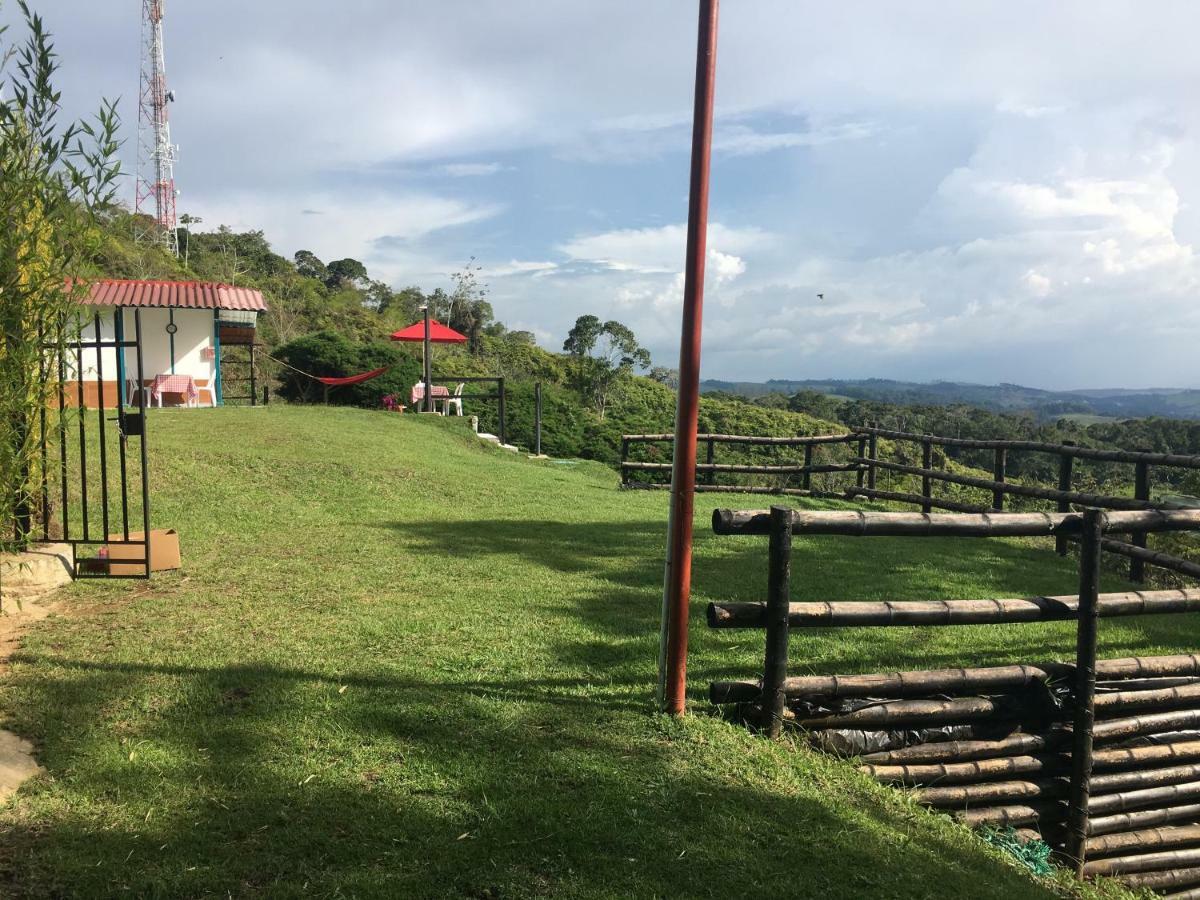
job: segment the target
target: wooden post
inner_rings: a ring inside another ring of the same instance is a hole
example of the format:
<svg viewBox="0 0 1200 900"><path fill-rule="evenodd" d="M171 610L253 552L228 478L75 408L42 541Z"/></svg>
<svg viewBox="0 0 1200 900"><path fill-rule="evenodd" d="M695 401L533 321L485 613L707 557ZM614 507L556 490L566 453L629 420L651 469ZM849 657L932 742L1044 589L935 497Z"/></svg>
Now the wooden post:
<svg viewBox="0 0 1200 900"><path fill-rule="evenodd" d="M498 408L499 430L500 444L507 445L506 414L506 401L505 378L501 376L497 379L498 387Z"/></svg>
<svg viewBox="0 0 1200 900"><path fill-rule="evenodd" d="M922 497L927 501L922 504L922 513L928 513L932 512L932 506L928 501L932 495L932 477L927 473L922 476ZM922 440L922 468L928 470L932 468L932 442L928 433Z"/></svg>
<svg viewBox="0 0 1200 900"><path fill-rule="evenodd" d="M1058 487L1059 491L1071 491L1073 464L1073 456L1068 453L1062 453L1060 457L1059 480ZM1066 556L1068 551L1068 537L1060 534L1056 539L1056 552L1061 556ZM1059 500L1057 506L1058 513L1070 512L1070 503L1065 500ZM1074 442L1065 441L1064 446L1074 446Z"/></svg>
<svg viewBox="0 0 1200 900"><path fill-rule="evenodd" d="M629 484L628 477L628 471L624 465L628 460L630 446L630 442L627 437L622 437L620 455L622 465L620 470L621 484L623 487Z"/></svg>
<svg viewBox="0 0 1200 900"><path fill-rule="evenodd" d="M269 385L264 385L263 390L263 398L262 402L264 406L269 405L270 393Z"/></svg>
<svg viewBox="0 0 1200 900"><path fill-rule="evenodd" d="M249 370L250 392L249 390L251 405L257 406L257 384L256 380L254 344L253 341L248 345L249 357Z"/></svg>
<svg viewBox="0 0 1200 900"><path fill-rule="evenodd" d="M804 465L806 469L810 468L813 464L814 448L813 444L809 443L804 445ZM803 475L802 485L804 489L811 489L811 471L806 471Z"/></svg>
<svg viewBox="0 0 1200 900"><path fill-rule="evenodd" d="M1085 864L1093 745L1094 703L1095 695L1101 543L1103 532L1103 511L1089 507L1084 513L1083 526L1080 536L1079 601L1077 628L1077 652L1074 679L1074 717L1072 729L1071 773L1067 814L1066 854L1077 875L1082 875Z"/></svg>
<svg viewBox="0 0 1200 900"><path fill-rule="evenodd" d="M711 465L715 464L715 441L711 438L707 439L706 454L706 460L707 464ZM706 473L705 484L710 485L715 485L715 472L710 470Z"/></svg>
<svg viewBox="0 0 1200 900"><path fill-rule="evenodd" d="M1006 472L1007 450L1001 447L995 449L994 472L994 480L1001 483L1006 482ZM998 487L993 490L993 509L1003 512L1005 500L1005 492L1003 488Z"/></svg>
<svg viewBox="0 0 1200 900"><path fill-rule="evenodd" d="M542 444L541 440L542 430L542 384L539 382L535 384L535 455L542 456Z"/></svg>
<svg viewBox="0 0 1200 900"><path fill-rule="evenodd" d="M424 412L434 412L435 410L432 394L430 321L430 311L427 305L422 307L424 324L423 341L423 370L424 396L422 405Z"/></svg>
<svg viewBox="0 0 1200 900"><path fill-rule="evenodd" d="M866 455L866 438L860 437L857 443L857 459L863 459ZM864 486L866 471L864 467L860 464L856 474L856 486L860 488Z"/></svg>
<svg viewBox="0 0 1200 900"><path fill-rule="evenodd" d="M784 683L786 679L789 635L788 622L790 598L791 533L792 511L789 507L773 506L770 511L768 590L766 604L766 640L762 694L763 725L769 738L776 738L780 735L785 703Z"/></svg>
<svg viewBox="0 0 1200 900"><path fill-rule="evenodd" d="M868 464L867 479L867 488L870 490L876 490L876 468L873 464L874 461L878 459L878 435L871 433L868 440L868 458L872 462Z"/></svg>
<svg viewBox="0 0 1200 900"><path fill-rule="evenodd" d="M1139 461L1135 463L1135 499L1150 501L1150 468L1148 462ZM1145 579L1145 563L1143 559L1136 557L1130 557L1130 580L1135 583L1143 583ZM1135 546L1143 549L1147 548L1147 532L1132 532L1129 542Z"/></svg>

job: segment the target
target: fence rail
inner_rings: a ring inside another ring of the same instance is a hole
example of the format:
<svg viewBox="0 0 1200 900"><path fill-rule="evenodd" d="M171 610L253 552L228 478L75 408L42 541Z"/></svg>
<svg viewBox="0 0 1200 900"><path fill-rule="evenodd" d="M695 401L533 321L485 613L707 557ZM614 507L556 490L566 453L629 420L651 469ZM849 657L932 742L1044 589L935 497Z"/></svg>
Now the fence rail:
<svg viewBox="0 0 1200 900"><path fill-rule="evenodd" d="M1060 515L1082 506L1121 511L1195 510L1197 504L1152 496L1152 468L1200 469L1200 456L1144 451L1110 450L1036 441L953 438L871 427L857 427L844 434L775 437L700 433L697 440L708 448L704 461L697 463L697 492L740 493L902 503L919 507L924 514L938 509L956 513L1003 512L1009 498L1049 502ZM1136 583L1144 582L1148 564L1189 577L1200 577L1200 564L1148 549L1145 530L1130 529L1128 541L1103 540L1102 551L1129 559L1129 578ZM671 471L670 462L630 458L634 446L672 442L671 434L632 434L621 437L621 487L629 489L664 489L670 486L660 479ZM1133 496L1122 496L1077 489L1076 459L1132 465ZM1009 475L1013 452L1045 453L1058 458L1056 486L1014 482ZM991 478L936 467L934 451L934 447L991 450ZM734 445L757 450L802 448L803 460L716 462L716 447ZM969 502L970 498L938 496L934 489L939 483L978 490L989 495L986 502ZM908 443L919 449L919 465L910 455L899 460L881 459L881 438L895 446ZM1055 531L1057 552L1065 556L1072 535ZM880 472L905 478L908 484L880 486ZM722 483L732 479L744 482L764 475L774 480L774 484ZM825 477L816 483L813 475Z"/></svg>
<svg viewBox="0 0 1200 900"><path fill-rule="evenodd" d="M777 506L767 510L717 510L712 518L716 533L768 537L767 592L763 602L710 603L708 621L715 628L756 628L765 632L762 676L756 681L715 681L709 697L716 704L737 704L768 736L777 737L786 722L804 731L817 746L838 749L857 739L860 769L882 783L909 788L920 803L950 811L966 825L1038 825L1039 833L1080 876L1112 875L1132 886L1200 884L1193 859L1200 860L1200 717L1200 655L1097 660L1099 621L1113 616L1186 613L1200 610L1200 589L1099 593L1099 561L1106 534L1179 530L1200 526L1200 511L1163 511L961 514L803 511ZM790 602L792 537L809 534L854 536L971 537L1060 534L1081 542L1077 594L998 600ZM791 630L812 627L953 626L1073 620L1076 624L1075 661L855 675L788 674Z"/></svg>

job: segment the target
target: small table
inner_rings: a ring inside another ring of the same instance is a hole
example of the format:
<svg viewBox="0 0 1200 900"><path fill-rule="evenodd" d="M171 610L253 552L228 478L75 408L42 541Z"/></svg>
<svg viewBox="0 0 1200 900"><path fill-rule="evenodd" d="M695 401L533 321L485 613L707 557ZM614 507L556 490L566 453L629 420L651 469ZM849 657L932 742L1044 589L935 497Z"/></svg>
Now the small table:
<svg viewBox="0 0 1200 900"><path fill-rule="evenodd" d="M435 411L439 401L451 396L448 387L440 385L431 385L431 396ZM413 385L411 396L411 402L414 408L418 408L424 399L424 382Z"/></svg>
<svg viewBox="0 0 1200 900"><path fill-rule="evenodd" d="M185 402L188 407L196 406L198 399L198 391L193 376L179 374L160 374L155 377L149 389L150 400L156 401L158 408L162 407L162 393L179 393L185 398Z"/></svg>

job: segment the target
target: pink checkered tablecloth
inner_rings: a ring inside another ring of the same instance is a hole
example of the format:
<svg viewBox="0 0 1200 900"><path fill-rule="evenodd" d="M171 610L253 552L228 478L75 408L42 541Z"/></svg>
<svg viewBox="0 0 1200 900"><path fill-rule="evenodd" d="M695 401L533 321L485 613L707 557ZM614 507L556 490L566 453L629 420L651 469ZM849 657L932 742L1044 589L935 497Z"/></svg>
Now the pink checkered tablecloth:
<svg viewBox="0 0 1200 900"><path fill-rule="evenodd" d="M161 401L162 393L178 393L184 395L188 402L195 402L198 398L198 391L193 376L178 374L161 374L155 377L150 389L151 398Z"/></svg>
<svg viewBox="0 0 1200 900"><path fill-rule="evenodd" d="M441 385L431 385L431 397L436 401L450 396L449 388ZM424 398L424 383L419 383L413 386L411 394L411 403L415 405Z"/></svg>

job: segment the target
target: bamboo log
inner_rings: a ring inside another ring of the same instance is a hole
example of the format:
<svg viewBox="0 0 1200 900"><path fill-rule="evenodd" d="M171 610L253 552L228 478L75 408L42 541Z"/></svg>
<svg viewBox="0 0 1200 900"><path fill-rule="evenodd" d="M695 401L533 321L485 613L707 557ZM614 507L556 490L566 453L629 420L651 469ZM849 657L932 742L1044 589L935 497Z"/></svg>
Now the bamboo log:
<svg viewBox="0 0 1200 900"><path fill-rule="evenodd" d="M832 627L993 624L1041 621L1066 621L1076 619L1079 598L1069 595L1042 597L983 600L896 601L815 601L791 603L789 607L789 627ZM1200 589L1139 592L1123 592L1099 595L1098 614L1103 618L1155 614L1169 614L1200 611ZM761 601L709 603L707 613L708 623L711 628L763 628L765 606Z"/></svg>
<svg viewBox="0 0 1200 900"><path fill-rule="evenodd" d="M1200 727L1200 710L1193 709L1141 715L1127 718L1106 720L1095 724L1093 731L1094 738L1097 742L1110 743L1138 736L1171 732Z"/></svg>
<svg viewBox="0 0 1200 900"><path fill-rule="evenodd" d="M1200 675L1200 655L1188 654L1162 656L1117 658L1097 661L1097 677L1109 680L1158 677L1165 676Z"/></svg>
<svg viewBox="0 0 1200 900"><path fill-rule="evenodd" d="M1001 704L986 698L978 697L949 700L902 700L880 705L867 707L851 712L797 720L795 724L807 730L890 728L911 725L926 727L933 725L1005 718L1012 718L1012 714Z"/></svg>
<svg viewBox="0 0 1200 900"><path fill-rule="evenodd" d="M1072 491L1065 492L1060 489L998 481L992 479L909 465L890 461L858 459L852 461L861 464L871 464L880 468L920 477L924 480L931 479L991 491L1046 500L1053 500L1095 507L1122 510L1146 510L1163 509L1178 510L1191 508L1179 503L1164 500L1150 501Z"/></svg>
<svg viewBox="0 0 1200 900"><path fill-rule="evenodd" d="M1049 779L1042 781L1009 781L945 787L932 787L913 790L913 797L917 801L935 808L951 808L1002 803L1014 800L1061 797L1066 794L1068 787L1066 779Z"/></svg>
<svg viewBox="0 0 1200 900"><path fill-rule="evenodd" d="M821 435L776 437L701 433L696 435L699 442L710 441L716 443L736 443L754 445L801 446L811 444L853 443L859 439L854 433ZM665 434L636 434L622 435L622 440L634 443L673 441L675 436L672 432Z"/></svg>
<svg viewBox="0 0 1200 900"><path fill-rule="evenodd" d="M698 463L695 468L697 472L744 474L788 475L815 473L828 473L854 471L859 467L855 464L833 464L811 465L788 464L772 465L754 465L709 463ZM667 472L672 470L673 463L641 462L623 462L620 467L625 470L655 472Z"/></svg>
<svg viewBox="0 0 1200 900"><path fill-rule="evenodd" d="M1161 453L1111 450L1083 447L1072 444L1056 444L1043 442L1014 440L983 440L935 436L932 441L939 446L973 449L999 449L1037 451L1103 461L1135 463L1141 461L1149 464L1190 468L1200 468L1200 456L1193 456ZM856 427L852 429L854 434L865 434L892 439L920 442L925 436L919 434L868 427Z"/></svg>
<svg viewBox="0 0 1200 900"><path fill-rule="evenodd" d="M695 488L697 493L726 493L791 496L832 499L845 499L844 492L836 491L755 485L717 485L697 484ZM621 488L628 490L670 490L671 484L664 483L622 482Z"/></svg>
<svg viewBox="0 0 1200 900"><path fill-rule="evenodd" d="M1200 883L1200 867L1193 867L1168 871L1123 875L1119 880L1126 886L1137 889L1147 889L1160 890L1172 887L1189 887Z"/></svg>
<svg viewBox="0 0 1200 900"><path fill-rule="evenodd" d="M1091 817L1089 824L1089 836L1099 836L1148 828L1172 822L1191 822L1200 821L1200 803L1195 803L1116 814L1100 817Z"/></svg>
<svg viewBox="0 0 1200 900"><path fill-rule="evenodd" d="M1021 804L993 807L982 807L959 811L953 814L958 822L969 827L976 828L987 825L998 826L1018 826L1038 823L1045 814L1056 811L1054 807L1043 804L1029 805Z"/></svg>
<svg viewBox="0 0 1200 900"><path fill-rule="evenodd" d="M1122 691L1100 694L1095 697L1095 707L1098 713L1103 712L1111 713L1116 712L1124 713L1136 711L1157 710L1200 705L1200 684L1191 684L1180 687L1171 687L1159 689L1134 691Z"/></svg>
<svg viewBox="0 0 1200 900"><path fill-rule="evenodd" d="M1181 848L1149 853L1106 858L1086 863L1083 868L1083 874L1087 876L1114 876L1127 873L1158 871L1194 867L1200 864L1200 848Z"/></svg>
<svg viewBox="0 0 1200 900"><path fill-rule="evenodd" d="M792 531L797 535L899 536L996 537L1032 537L1079 533L1083 517L1075 513L989 513L954 515L907 512L841 511L809 511L795 510L792 514ZM1109 512L1103 516L1105 533L1179 531L1200 530L1200 510L1156 510ZM768 531L768 511L717 509L713 514L714 533L732 535L766 535Z"/></svg>
<svg viewBox="0 0 1200 900"><path fill-rule="evenodd" d="M1072 862L1076 874L1081 874L1086 860L1086 843L1092 782L1094 703L1099 612L1099 592L1102 528L1102 511L1088 508L1084 513L1079 564L1079 605L1073 690L1074 704L1070 761L1071 767L1064 855Z"/></svg>
<svg viewBox="0 0 1200 900"><path fill-rule="evenodd" d="M987 668L914 671L859 675L796 676L785 679L783 690L788 697L815 697L833 699L871 697L882 699L911 698L938 694L991 691L1024 688L1046 680L1049 675L1038 667L1014 665ZM725 689L739 695L750 682L716 682L720 685L739 685ZM731 700L714 702L736 702Z"/></svg>
<svg viewBox="0 0 1200 900"><path fill-rule="evenodd" d="M1014 756L959 763L923 765L893 766L861 765L858 770L883 783L913 786L976 783L990 779L1047 772L1056 772L1062 769L1064 761L1061 757Z"/></svg>
<svg viewBox="0 0 1200 900"><path fill-rule="evenodd" d="M1152 828L1088 838L1087 847L1090 856L1099 857L1124 853L1134 850L1144 850L1152 848L1168 848L1200 843L1200 824Z"/></svg>
<svg viewBox="0 0 1200 900"><path fill-rule="evenodd" d="M1132 810L1173 805L1180 805L1175 801L1190 800L1200 797L1200 781L1183 783L1104 795L1091 798L1088 809L1090 814L1100 816Z"/></svg>
<svg viewBox="0 0 1200 900"><path fill-rule="evenodd" d="M771 509L772 529L769 545L768 601L766 607L766 634L762 701L766 730L769 737L777 738L780 734L786 702L783 686L787 673L789 633L788 626L788 605L790 593L791 555L792 536L789 524L789 509L777 506Z"/></svg>
<svg viewBox="0 0 1200 900"><path fill-rule="evenodd" d="M889 751L883 751L866 754L859 757L860 762L887 765L918 764L954 762L1038 753L1061 746L1069 734L1064 731L1051 731L1041 734L1014 734L1001 740L987 741L951 741L921 744Z"/></svg>
<svg viewBox="0 0 1200 900"><path fill-rule="evenodd" d="M1189 761L1200 760L1200 741L1187 741L1164 745L1095 751L1093 761L1094 768L1098 771L1152 766L1166 762L1182 763Z"/></svg>
<svg viewBox="0 0 1200 900"><path fill-rule="evenodd" d="M1200 564L1164 553L1143 548L1130 543L1111 539L1105 539L1102 544L1105 551L1126 557L1134 561L1156 566L1195 578L1200 578Z"/></svg>
<svg viewBox="0 0 1200 900"><path fill-rule="evenodd" d="M1158 786L1187 783L1200 780L1200 764L1186 764L1175 766L1155 769L1121 772L1093 776L1091 780L1092 792L1097 795L1119 792L1134 789L1147 789Z"/></svg>
<svg viewBox="0 0 1200 900"><path fill-rule="evenodd" d="M857 487L852 487L845 490L844 495L848 499L858 496L864 497L870 500L881 500L931 506L940 509L957 512L970 513L980 513L989 511L986 506L964 503L943 498L932 498L927 499L918 494L879 490Z"/></svg>
<svg viewBox="0 0 1200 900"><path fill-rule="evenodd" d="M1200 887L1196 887L1163 895L1163 900L1200 900Z"/></svg>

